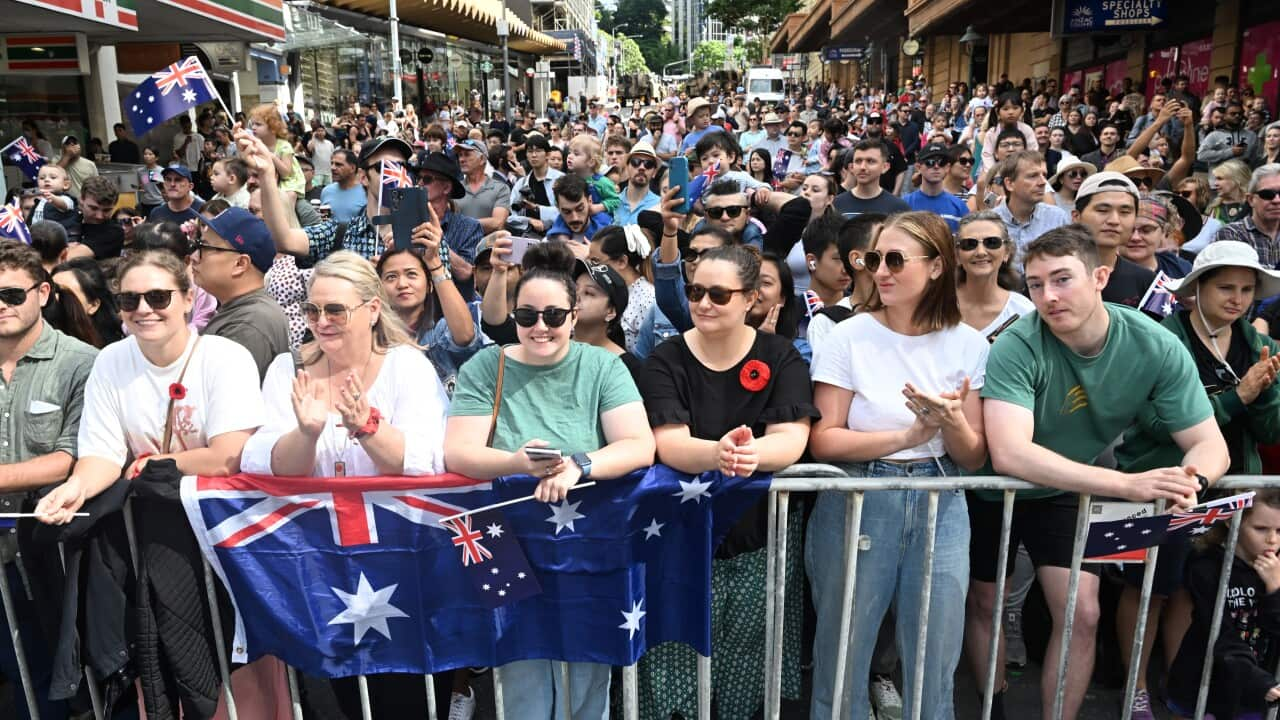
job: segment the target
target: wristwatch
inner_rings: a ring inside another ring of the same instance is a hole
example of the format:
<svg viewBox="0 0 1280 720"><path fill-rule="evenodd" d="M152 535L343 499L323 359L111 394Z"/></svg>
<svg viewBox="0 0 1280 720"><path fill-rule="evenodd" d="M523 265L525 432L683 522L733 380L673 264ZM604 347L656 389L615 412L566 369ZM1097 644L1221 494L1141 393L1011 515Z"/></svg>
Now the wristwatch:
<svg viewBox="0 0 1280 720"><path fill-rule="evenodd" d="M588 455L583 452L571 454L571 460L581 469L581 478L586 478L590 477L592 466L592 462Z"/></svg>
<svg viewBox="0 0 1280 720"><path fill-rule="evenodd" d="M1210 485L1209 481L1206 476L1197 473L1195 476L1198 482L1199 488L1197 495L1203 495L1208 489Z"/></svg>
<svg viewBox="0 0 1280 720"><path fill-rule="evenodd" d="M379 410L375 407L371 406L369 416L365 424L359 428L354 430L349 433L350 437L357 440L370 436L376 433L380 425L382 416Z"/></svg>

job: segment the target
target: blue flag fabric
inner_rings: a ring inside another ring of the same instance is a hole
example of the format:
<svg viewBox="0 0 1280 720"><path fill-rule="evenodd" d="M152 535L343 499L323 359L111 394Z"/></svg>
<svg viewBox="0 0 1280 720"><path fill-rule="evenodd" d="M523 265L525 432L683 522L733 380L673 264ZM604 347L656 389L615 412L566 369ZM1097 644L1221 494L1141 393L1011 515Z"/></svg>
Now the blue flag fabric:
<svg viewBox="0 0 1280 720"><path fill-rule="evenodd" d="M1123 519L1113 521L1093 522L1089 524L1084 555L1086 559L1097 558L1149 548L1161 544L1164 540L1170 520L1169 514L1160 516Z"/></svg>
<svg viewBox="0 0 1280 720"><path fill-rule="evenodd" d="M270 653L311 675L334 677L387 672L427 673L465 666L499 666L522 659L547 659L631 665L649 648L670 640L687 643L703 654L711 653L710 601L713 550L745 511L754 506L768 489L771 476L727 477L715 472L691 477L662 465L572 492L564 502L549 504L529 500L504 508L503 537L517 539L534 577L523 579L500 544L473 538L485 551L454 541L461 535L439 521L456 513L531 494L537 479L515 476L485 483L449 475L411 478L277 478L240 475L229 478L186 477L182 484L183 503L204 551L230 593L238 614L234 658L241 663ZM521 598L497 607L470 578L477 570L494 576L494 589L536 580L540 593L525 583ZM473 520L473 527L489 536L489 523Z"/></svg>
<svg viewBox="0 0 1280 720"><path fill-rule="evenodd" d="M0 205L0 238L16 240L30 245L32 241L30 231L23 218L20 208L15 200L14 205Z"/></svg>
<svg viewBox="0 0 1280 720"><path fill-rule="evenodd" d="M191 56L178 63L174 63L144 79L127 99L127 115L134 134L141 137L169 119L201 104L220 100L197 57Z"/></svg>
<svg viewBox="0 0 1280 720"><path fill-rule="evenodd" d="M25 137L19 137L0 150L4 163L19 168L25 176L32 180L36 179L39 169L47 163L47 159L40 155Z"/></svg>

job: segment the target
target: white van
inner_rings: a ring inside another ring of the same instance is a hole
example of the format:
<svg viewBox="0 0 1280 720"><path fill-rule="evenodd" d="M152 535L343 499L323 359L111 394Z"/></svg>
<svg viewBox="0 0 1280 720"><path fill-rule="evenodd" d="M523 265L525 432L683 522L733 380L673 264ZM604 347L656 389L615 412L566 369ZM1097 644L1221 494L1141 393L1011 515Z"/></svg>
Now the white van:
<svg viewBox="0 0 1280 720"><path fill-rule="evenodd" d="M785 96L784 91L784 74L780 69L772 67L753 67L747 70L745 87L748 103L757 99L771 106L783 101Z"/></svg>

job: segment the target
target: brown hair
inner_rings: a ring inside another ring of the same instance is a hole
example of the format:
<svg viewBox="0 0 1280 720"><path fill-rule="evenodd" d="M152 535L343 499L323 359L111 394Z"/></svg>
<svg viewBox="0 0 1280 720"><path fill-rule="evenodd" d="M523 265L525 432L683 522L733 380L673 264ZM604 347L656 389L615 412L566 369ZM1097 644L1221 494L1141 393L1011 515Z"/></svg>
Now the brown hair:
<svg viewBox="0 0 1280 720"><path fill-rule="evenodd" d="M956 294L956 274L957 264L953 236L947 223L934 212L914 211L889 216L879 230L872 244L873 248L877 246L880 235L887 229L895 228L907 234L927 251L930 258L940 259L944 269L938 278L930 282L916 308L912 319L915 324L926 328L931 332L954 327L962 321ZM877 288L874 284L865 309L873 311L885 309Z"/></svg>
<svg viewBox="0 0 1280 720"><path fill-rule="evenodd" d="M1078 223L1073 223L1046 232L1027 245L1023 252L1024 267L1034 259L1044 256L1051 257L1076 256L1090 272L1100 265L1096 243L1088 228Z"/></svg>
<svg viewBox="0 0 1280 720"><path fill-rule="evenodd" d="M0 240L0 269L8 269L26 272L31 278L33 282L39 283L48 282L49 278L43 266L39 252L30 246L22 242L14 240Z"/></svg>
<svg viewBox="0 0 1280 720"><path fill-rule="evenodd" d="M1039 151L1023 150L1014 153L1003 160L998 166L997 174L1000 179L1002 186L1005 181L1016 181L1022 166L1045 165L1045 158Z"/></svg>
<svg viewBox="0 0 1280 720"><path fill-rule="evenodd" d="M102 205L114 208L118 200L119 190L115 183L103 176L95 175L86 179L82 185L81 192L81 198L92 197Z"/></svg>
<svg viewBox="0 0 1280 720"><path fill-rule="evenodd" d="M1220 522L1214 524L1208 532L1198 537L1195 541L1201 549L1221 548L1225 546L1229 530L1229 523ZM1256 490L1252 505L1244 510L1241 517L1241 521L1247 518L1255 508L1261 505L1280 510L1280 488L1273 487Z"/></svg>
<svg viewBox="0 0 1280 720"><path fill-rule="evenodd" d="M171 252L160 250L145 250L129 254L120 264L116 273L117 286L131 270L146 266L155 267L164 271L171 275L178 290L184 294L190 291L191 285L184 261Z"/></svg>

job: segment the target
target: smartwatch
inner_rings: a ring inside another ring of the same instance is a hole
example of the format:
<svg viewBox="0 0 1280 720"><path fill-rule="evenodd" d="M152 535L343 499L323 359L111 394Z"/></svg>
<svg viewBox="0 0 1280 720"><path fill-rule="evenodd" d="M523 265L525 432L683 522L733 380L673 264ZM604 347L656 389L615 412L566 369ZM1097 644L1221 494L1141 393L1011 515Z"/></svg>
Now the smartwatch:
<svg viewBox="0 0 1280 720"><path fill-rule="evenodd" d="M1204 494L1208 489L1210 485L1209 480L1204 475L1196 474L1195 476L1198 482L1199 488L1197 495L1200 496Z"/></svg>
<svg viewBox="0 0 1280 720"><path fill-rule="evenodd" d="M587 454L583 452L571 454L571 460L581 469L581 479L589 478L591 474L592 462Z"/></svg>

